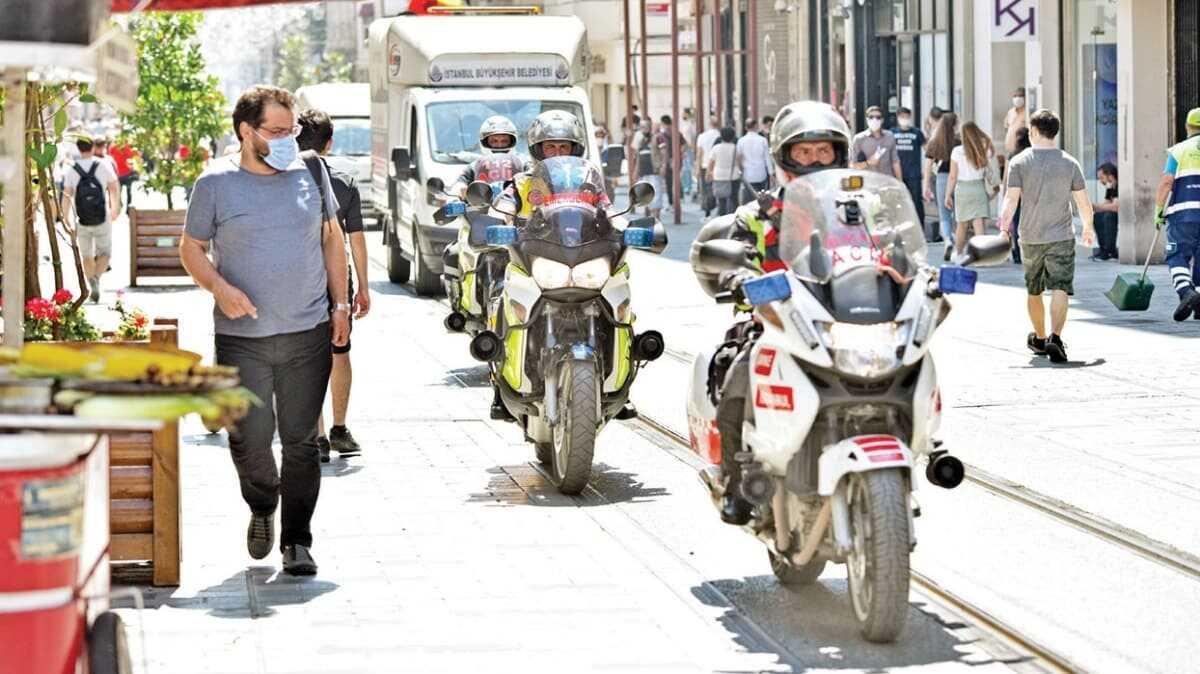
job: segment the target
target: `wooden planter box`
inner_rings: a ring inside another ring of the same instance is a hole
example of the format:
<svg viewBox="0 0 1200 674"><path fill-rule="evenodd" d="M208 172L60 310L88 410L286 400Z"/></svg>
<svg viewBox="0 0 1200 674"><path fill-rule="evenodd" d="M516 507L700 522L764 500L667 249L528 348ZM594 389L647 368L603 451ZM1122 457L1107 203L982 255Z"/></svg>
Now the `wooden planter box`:
<svg viewBox="0 0 1200 674"><path fill-rule="evenodd" d="M184 227L186 210L148 210L129 208L130 231L130 286L136 287L140 277L189 277L187 271L183 268L178 249Z"/></svg>
<svg viewBox="0 0 1200 674"><path fill-rule="evenodd" d="M181 547L180 524L179 431L177 422L169 422L156 432L131 432L109 433L110 467L110 516L112 569L114 582L145 583L145 562L149 562L152 569L150 581L155 586L178 585L180 581ZM178 325L175 319L154 319L148 342L121 342L151 346L178 346Z"/></svg>

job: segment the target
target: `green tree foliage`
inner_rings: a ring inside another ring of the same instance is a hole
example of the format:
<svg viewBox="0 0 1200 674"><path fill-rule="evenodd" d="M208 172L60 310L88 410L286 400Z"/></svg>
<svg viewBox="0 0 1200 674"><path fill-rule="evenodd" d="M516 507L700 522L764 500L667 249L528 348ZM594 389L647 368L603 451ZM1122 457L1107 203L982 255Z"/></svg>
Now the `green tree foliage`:
<svg viewBox="0 0 1200 674"><path fill-rule="evenodd" d="M148 12L135 15L130 21L129 30L137 43L140 84L136 113L122 117L133 146L141 153L143 164L140 168L146 187L167 197L168 208L173 208L171 193L174 188L192 184L202 171L208 154L208 141L224 134L228 128L225 112L226 100L219 90L217 78L208 74L196 35L203 16L199 13Z"/></svg>
<svg viewBox="0 0 1200 674"><path fill-rule="evenodd" d="M276 85L294 92L298 88L312 84L330 82L351 82L353 64L349 63L344 54L334 51L325 51L315 65L310 65L316 58L305 31L287 36L280 45L277 56L277 64Z"/></svg>

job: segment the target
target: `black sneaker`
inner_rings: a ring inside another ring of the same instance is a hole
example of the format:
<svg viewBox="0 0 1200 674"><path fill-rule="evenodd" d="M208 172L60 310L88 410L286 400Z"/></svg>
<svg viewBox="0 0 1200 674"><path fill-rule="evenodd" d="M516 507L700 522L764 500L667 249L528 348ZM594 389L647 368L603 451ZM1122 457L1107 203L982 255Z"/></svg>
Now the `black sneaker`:
<svg viewBox="0 0 1200 674"><path fill-rule="evenodd" d="M1180 302L1173 314L1174 320L1178 322L1186 320L1191 315L1200 311L1200 294L1191 288L1186 288L1180 296Z"/></svg>
<svg viewBox="0 0 1200 674"><path fill-rule="evenodd" d="M361 448L348 429L344 426L334 426L330 428L329 438L329 442L333 450L344 456L351 456L361 454Z"/></svg>
<svg viewBox="0 0 1200 674"><path fill-rule="evenodd" d="M306 546L297 544L283 546L282 556L284 573L294 576L311 576L317 574L317 565Z"/></svg>
<svg viewBox="0 0 1200 674"><path fill-rule="evenodd" d="M320 454L320 463L329 463L331 459L330 460L331 445L329 439L324 436L318 436L317 443Z"/></svg>
<svg viewBox="0 0 1200 674"><path fill-rule="evenodd" d="M722 498L720 514L721 520L727 524L744 525L750 522L753 505L738 496L727 492Z"/></svg>
<svg viewBox="0 0 1200 674"><path fill-rule="evenodd" d="M274 513L264 514L252 513L247 533L247 548L251 557L255 559L263 559L270 553L274 545Z"/></svg>
<svg viewBox="0 0 1200 674"><path fill-rule="evenodd" d="M1027 346L1036 356L1043 356L1047 355L1047 348L1046 340L1042 338L1038 338L1035 333L1030 332L1027 338Z"/></svg>
<svg viewBox="0 0 1200 674"><path fill-rule="evenodd" d="M948 244L945 248L943 260L949 262L953 253L953 248Z"/></svg>
<svg viewBox="0 0 1200 674"><path fill-rule="evenodd" d="M1057 334L1051 334L1045 343L1045 349L1052 363L1064 363L1068 361L1065 345Z"/></svg>

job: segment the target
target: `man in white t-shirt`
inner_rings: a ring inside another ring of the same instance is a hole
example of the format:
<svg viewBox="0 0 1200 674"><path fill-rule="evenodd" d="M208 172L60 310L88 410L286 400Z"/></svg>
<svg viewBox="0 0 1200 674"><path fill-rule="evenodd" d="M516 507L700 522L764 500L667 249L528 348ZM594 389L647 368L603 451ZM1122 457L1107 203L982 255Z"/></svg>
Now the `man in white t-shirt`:
<svg viewBox="0 0 1200 674"><path fill-rule="evenodd" d="M700 196L706 219L715 206L715 201L712 196L712 178L707 173L707 165L709 158L709 154L720 137L719 118L715 115L710 115L708 128L697 135L695 144L696 148L696 160L697 168L696 172L700 179Z"/></svg>
<svg viewBox="0 0 1200 674"><path fill-rule="evenodd" d="M751 118L746 121L744 135L737 141L737 156L738 166L745 181L756 191L761 191L769 188L769 181L772 168L768 141L759 132L759 125L756 119ZM748 202L754 199L756 195L743 187L742 202Z"/></svg>
<svg viewBox="0 0 1200 674"><path fill-rule="evenodd" d="M109 161L93 156L94 146L91 138L81 136L76 143L81 158L66 168L64 176L63 221L73 224L85 274L90 286L90 299L94 304L100 300L100 276L107 270L112 250L112 223L118 216L121 204L118 178Z"/></svg>

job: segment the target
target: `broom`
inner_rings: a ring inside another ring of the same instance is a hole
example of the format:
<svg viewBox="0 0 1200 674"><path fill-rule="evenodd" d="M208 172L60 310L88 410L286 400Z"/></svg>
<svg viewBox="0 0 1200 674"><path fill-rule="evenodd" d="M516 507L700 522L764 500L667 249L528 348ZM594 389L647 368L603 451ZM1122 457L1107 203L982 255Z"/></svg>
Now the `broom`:
<svg viewBox="0 0 1200 674"><path fill-rule="evenodd" d="M1116 308L1121 311L1144 311L1148 309L1154 289L1154 284L1146 278L1152 254L1156 247L1162 228L1157 226L1141 275L1134 272L1127 272L1118 274L1111 288L1105 295Z"/></svg>

